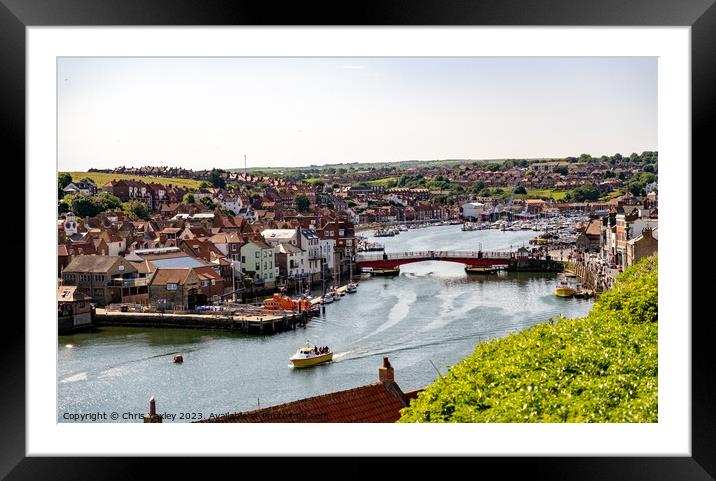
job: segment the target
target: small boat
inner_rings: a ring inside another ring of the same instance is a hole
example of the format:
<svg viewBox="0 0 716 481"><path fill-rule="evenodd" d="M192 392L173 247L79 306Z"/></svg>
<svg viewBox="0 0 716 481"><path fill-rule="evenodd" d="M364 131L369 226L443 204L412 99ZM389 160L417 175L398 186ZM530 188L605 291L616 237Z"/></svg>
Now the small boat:
<svg viewBox="0 0 716 481"><path fill-rule="evenodd" d="M351 282L347 285L346 290L346 292L350 293L354 293L357 292L357 284L353 282Z"/></svg>
<svg viewBox="0 0 716 481"><path fill-rule="evenodd" d="M400 269L397 265L395 268L374 268L370 271L371 275L384 276L388 276L397 275L400 273Z"/></svg>
<svg viewBox="0 0 716 481"><path fill-rule="evenodd" d="M332 361L333 355L332 351L327 346L323 348L319 348L309 342L307 342L305 346L301 348L292 356L289 358L294 368L307 367Z"/></svg>
<svg viewBox="0 0 716 481"><path fill-rule="evenodd" d="M498 270L495 266L472 266L466 265L465 268L466 273L471 274L497 274Z"/></svg>
<svg viewBox="0 0 716 481"><path fill-rule="evenodd" d="M321 304L329 304L333 302L334 301L334 297L332 293L330 292L328 292L322 296L321 300Z"/></svg>
<svg viewBox="0 0 716 481"><path fill-rule="evenodd" d="M555 291L555 295L559 297L571 297L575 294L575 289L574 285L570 280L572 276L565 275L561 275L558 281Z"/></svg>

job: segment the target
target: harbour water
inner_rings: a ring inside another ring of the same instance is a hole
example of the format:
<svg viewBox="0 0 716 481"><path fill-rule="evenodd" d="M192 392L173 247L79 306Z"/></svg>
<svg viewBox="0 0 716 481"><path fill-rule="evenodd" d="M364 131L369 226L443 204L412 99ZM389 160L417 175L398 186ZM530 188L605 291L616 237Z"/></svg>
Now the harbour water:
<svg viewBox="0 0 716 481"><path fill-rule="evenodd" d="M479 340L503 336L558 316L581 317L591 309L592 300L557 298L554 294L556 274L514 273L486 276L467 276L461 264L431 261L402 266L399 277L360 278L358 292L326 306L320 317L313 318L306 327L274 335L260 336L208 331L169 329L103 328L97 332L58 337L58 422L73 422L72 415L87 413L108 413L103 422L140 422L152 395L157 399L157 410L177 416L163 422L188 422L218 414L249 410L376 382L383 356L389 356L397 383L406 391L427 386L437 377L433 364L445 375L447 368L472 353ZM410 230L394 237L368 240L384 243L388 252L419 250L506 250L526 245L535 232L486 230L462 232L459 225ZM335 362L306 369L291 369L288 359L306 340L333 348ZM175 354L183 354L184 364L172 363Z"/></svg>

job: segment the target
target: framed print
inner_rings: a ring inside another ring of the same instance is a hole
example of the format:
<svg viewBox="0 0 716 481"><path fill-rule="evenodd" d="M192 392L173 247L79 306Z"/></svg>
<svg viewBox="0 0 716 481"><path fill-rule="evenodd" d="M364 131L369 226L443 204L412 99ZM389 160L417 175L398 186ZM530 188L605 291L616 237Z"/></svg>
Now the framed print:
<svg viewBox="0 0 716 481"><path fill-rule="evenodd" d="M24 211L25 234L3 237L10 263L25 259L25 325L7 319L1 386L6 414L0 472L10 479L90 476L92 472L142 473L142 456L293 456L478 457L485 464L546 479L714 479L716 450L710 316L698 309L714 282L703 276L712 242L704 209L712 166L706 153L714 101L716 8L708 1L642 3L389 2L345 16L321 8L270 10L248 4L135 3L2 1L3 134L7 136L9 183L25 178L23 193L6 196Z"/></svg>

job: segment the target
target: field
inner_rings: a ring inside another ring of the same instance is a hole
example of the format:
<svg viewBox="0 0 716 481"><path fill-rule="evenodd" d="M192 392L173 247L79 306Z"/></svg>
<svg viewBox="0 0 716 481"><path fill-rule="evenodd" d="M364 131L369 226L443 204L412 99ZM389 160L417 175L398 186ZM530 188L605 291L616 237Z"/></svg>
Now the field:
<svg viewBox="0 0 716 481"><path fill-rule="evenodd" d="M382 186L387 188L392 185L397 184L398 178L399 177L389 177L387 178L378 179L367 181L366 183L371 186Z"/></svg>
<svg viewBox="0 0 716 481"><path fill-rule="evenodd" d="M173 185L181 187L198 189L201 182L193 179L156 177L106 173L96 172L68 172L72 177L73 181L78 181L84 178L88 178L94 181L100 189L103 185L112 180L141 180L148 183L156 183L164 185Z"/></svg>

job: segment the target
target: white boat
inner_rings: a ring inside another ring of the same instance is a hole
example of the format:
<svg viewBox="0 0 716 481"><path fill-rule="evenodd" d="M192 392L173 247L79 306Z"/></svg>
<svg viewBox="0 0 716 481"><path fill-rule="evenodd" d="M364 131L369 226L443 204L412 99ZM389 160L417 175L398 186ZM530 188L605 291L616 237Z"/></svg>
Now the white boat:
<svg viewBox="0 0 716 481"><path fill-rule="evenodd" d="M334 297L332 293L330 292L326 292L321 299L321 304L329 304L333 302L334 302Z"/></svg>
<svg viewBox="0 0 716 481"><path fill-rule="evenodd" d="M357 284L351 282L347 285L346 290L346 292L350 293L354 293L357 292Z"/></svg>

